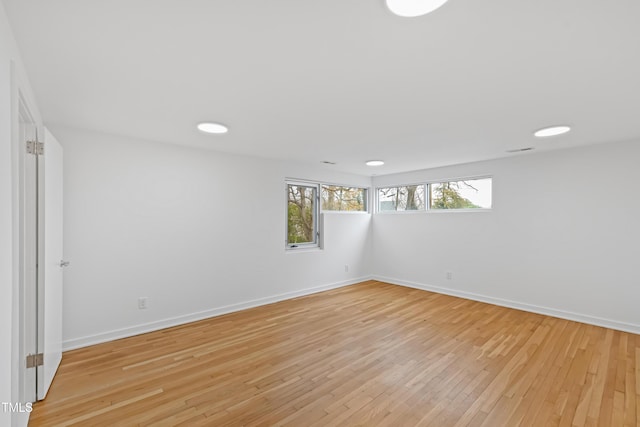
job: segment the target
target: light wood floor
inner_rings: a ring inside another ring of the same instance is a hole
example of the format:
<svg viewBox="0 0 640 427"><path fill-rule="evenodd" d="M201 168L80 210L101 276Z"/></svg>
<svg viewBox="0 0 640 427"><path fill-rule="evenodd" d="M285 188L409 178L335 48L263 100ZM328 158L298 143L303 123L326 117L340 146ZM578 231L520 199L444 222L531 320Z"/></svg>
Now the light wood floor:
<svg viewBox="0 0 640 427"><path fill-rule="evenodd" d="M196 426L286 425L297 426L556 426L640 426L640 336L432 293L375 282L368 282L66 353L46 401L34 405L30 426L84 425L95 426L173 425Z"/></svg>

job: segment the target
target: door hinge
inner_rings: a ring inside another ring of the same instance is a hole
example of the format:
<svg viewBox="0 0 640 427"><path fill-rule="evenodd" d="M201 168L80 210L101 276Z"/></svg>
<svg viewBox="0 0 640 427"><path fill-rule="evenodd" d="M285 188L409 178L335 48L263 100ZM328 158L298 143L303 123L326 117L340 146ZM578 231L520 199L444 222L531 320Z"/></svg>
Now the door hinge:
<svg viewBox="0 0 640 427"><path fill-rule="evenodd" d="M44 151L44 145L42 142L34 141L27 141L26 144L27 152L28 154L43 155Z"/></svg>
<svg viewBox="0 0 640 427"><path fill-rule="evenodd" d="M26 358L26 367L28 368L32 368L36 367L41 366L44 364L44 358L43 353L37 353L39 354L31 355L27 355Z"/></svg>

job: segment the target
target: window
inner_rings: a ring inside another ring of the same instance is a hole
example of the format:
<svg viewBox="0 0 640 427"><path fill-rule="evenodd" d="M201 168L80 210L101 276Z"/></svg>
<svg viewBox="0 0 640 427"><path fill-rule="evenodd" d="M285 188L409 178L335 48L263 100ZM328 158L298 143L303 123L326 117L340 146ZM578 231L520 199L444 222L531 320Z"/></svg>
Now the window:
<svg viewBox="0 0 640 427"><path fill-rule="evenodd" d="M323 211L352 211L367 212L366 189L362 188L337 186L333 185L322 185L321 188L322 197L321 198Z"/></svg>
<svg viewBox="0 0 640 427"><path fill-rule="evenodd" d="M367 212L367 189L363 188L294 180L286 182L286 201L287 205L286 216L286 249L303 248L316 248L321 246L320 225L320 208L324 211Z"/></svg>
<svg viewBox="0 0 640 427"><path fill-rule="evenodd" d="M286 244L288 248L303 247L311 247L318 246L318 185L310 184L287 183L287 237Z"/></svg>
<svg viewBox="0 0 640 427"><path fill-rule="evenodd" d="M480 209L492 209L492 178L474 178L461 180L420 184L415 185L381 188L377 190L379 212L410 211Z"/></svg>
<svg viewBox="0 0 640 427"><path fill-rule="evenodd" d="M483 179L476 179L455 181L436 183L430 184L430 209L490 209L492 202L492 178L485 178Z"/></svg>
<svg viewBox="0 0 640 427"><path fill-rule="evenodd" d="M426 209L426 185L416 185L396 187L382 188L378 188L378 197L379 211L413 211Z"/></svg>

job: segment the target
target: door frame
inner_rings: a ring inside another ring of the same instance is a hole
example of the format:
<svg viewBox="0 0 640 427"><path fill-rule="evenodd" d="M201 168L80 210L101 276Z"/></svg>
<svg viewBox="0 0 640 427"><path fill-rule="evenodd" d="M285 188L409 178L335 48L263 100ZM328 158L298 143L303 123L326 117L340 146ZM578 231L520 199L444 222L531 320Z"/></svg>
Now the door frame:
<svg viewBox="0 0 640 427"><path fill-rule="evenodd" d="M18 396L21 403L33 402L37 401L37 369L26 367L26 355L38 353L38 320L39 316L38 291L42 282L41 266L42 236L39 229L42 221L38 211L42 192L38 190L42 173L37 157L26 152L26 141L37 139L39 134L38 125L27 100L18 87L17 106L17 131L18 213L19 217L18 246L19 259L18 282L18 317L17 315L19 337L18 354Z"/></svg>

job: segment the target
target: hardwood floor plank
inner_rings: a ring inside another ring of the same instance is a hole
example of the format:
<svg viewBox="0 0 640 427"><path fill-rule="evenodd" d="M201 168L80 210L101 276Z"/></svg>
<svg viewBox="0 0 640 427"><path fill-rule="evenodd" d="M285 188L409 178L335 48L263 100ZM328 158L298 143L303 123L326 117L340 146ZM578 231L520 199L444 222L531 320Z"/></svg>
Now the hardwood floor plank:
<svg viewBox="0 0 640 427"><path fill-rule="evenodd" d="M319 426L493 426L614 425L639 427L640 381L640 336L404 287L371 281L64 353L60 368L46 400L35 404L29 426Z"/></svg>

